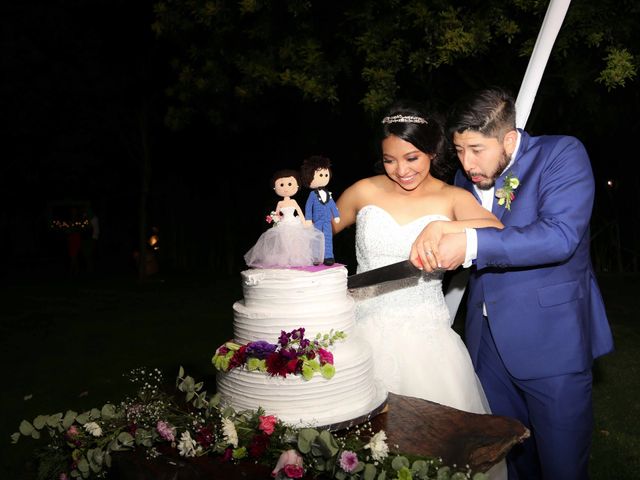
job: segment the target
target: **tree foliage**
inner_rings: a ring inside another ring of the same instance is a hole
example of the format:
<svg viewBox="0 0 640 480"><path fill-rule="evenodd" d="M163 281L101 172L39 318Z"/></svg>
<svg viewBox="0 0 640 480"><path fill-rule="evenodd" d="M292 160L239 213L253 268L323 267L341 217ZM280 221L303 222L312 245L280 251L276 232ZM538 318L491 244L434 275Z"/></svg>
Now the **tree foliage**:
<svg viewBox="0 0 640 480"><path fill-rule="evenodd" d="M541 0L376 0L325 1L293 0L278 2L258 0L162 0L155 3L153 30L171 51L174 76L166 92L171 102L165 121L174 128L184 126L195 114L205 115L215 124L236 107L284 89L299 95L305 100L336 105L340 102L359 102L365 112L376 113L400 94L433 85L446 85L452 81L468 87L478 87L489 81L518 87L549 2ZM563 74L562 88L570 95L586 85L603 85L608 91L625 87L637 75L637 24L640 6L630 0L583 0L572 3L555 46L551 62L561 62Z"/></svg>

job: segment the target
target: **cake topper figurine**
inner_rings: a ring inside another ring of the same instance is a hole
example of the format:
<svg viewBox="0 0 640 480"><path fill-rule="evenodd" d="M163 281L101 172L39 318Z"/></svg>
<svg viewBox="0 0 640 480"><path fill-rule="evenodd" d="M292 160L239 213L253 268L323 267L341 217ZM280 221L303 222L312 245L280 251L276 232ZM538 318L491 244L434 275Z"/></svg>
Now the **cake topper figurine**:
<svg viewBox="0 0 640 480"><path fill-rule="evenodd" d="M310 221L306 220L299 205L292 197L298 192L300 183L299 173L294 170L280 170L273 175L271 183L276 194L282 198L277 204L275 210L267 218L267 222L273 224L271 228L264 232L252 248L244 256L246 264L251 267L270 268L303 267L322 263L324 258L324 238L323 233L313 227Z"/></svg>
<svg viewBox="0 0 640 480"><path fill-rule="evenodd" d="M339 212L330 192L324 188L328 185L331 176L330 161L328 158L320 156L311 156L303 161L301 169L301 176L303 185L311 190L305 206L305 214L307 218L311 220L314 226L324 234L324 265L333 265L335 262L333 251L333 236L331 223L332 219L336 223L340 222Z"/></svg>

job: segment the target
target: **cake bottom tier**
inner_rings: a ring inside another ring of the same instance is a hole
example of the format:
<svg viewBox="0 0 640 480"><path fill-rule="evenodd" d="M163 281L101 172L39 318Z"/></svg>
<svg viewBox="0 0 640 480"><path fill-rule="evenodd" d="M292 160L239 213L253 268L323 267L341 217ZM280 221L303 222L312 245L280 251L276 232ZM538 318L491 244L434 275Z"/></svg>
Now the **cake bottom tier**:
<svg viewBox="0 0 640 480"><path fill-rule="evenodd" d="M372 355L369 344L360 339L353 339L337 345L333 350L335 374L330 380L317 375L307 382L299 376L274 377L264 373L239 369L217 374L217 390L220 394L223 405L231 406L237 411L263 409L267 415L274 415L284 422L297 427L333 425L366 415L378 407L385 401L387 393L381 385L374 381L371 359Z"/></svg>

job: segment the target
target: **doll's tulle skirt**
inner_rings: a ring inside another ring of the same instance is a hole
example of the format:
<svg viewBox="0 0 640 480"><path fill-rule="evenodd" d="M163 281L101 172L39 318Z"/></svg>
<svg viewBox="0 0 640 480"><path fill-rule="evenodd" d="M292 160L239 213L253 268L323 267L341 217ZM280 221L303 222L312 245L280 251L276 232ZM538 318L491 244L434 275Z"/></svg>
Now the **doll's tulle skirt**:
<svg viewBox="0 0 640 480"><path fill-rule="evenodd" d="M281 224L271 228L263 233L253 247L245 254L244 258L247 265L254 268L276 268L301 267L320 264L324 259L324 234L313 226L304 226L300 224Z"/></svg>

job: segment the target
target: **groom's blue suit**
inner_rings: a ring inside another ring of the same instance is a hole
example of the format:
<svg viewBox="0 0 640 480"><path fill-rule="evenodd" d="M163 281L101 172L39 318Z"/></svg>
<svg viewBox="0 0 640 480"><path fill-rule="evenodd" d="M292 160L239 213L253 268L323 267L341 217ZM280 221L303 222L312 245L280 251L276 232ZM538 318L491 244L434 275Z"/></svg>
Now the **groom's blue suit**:
<svg viewBox="0 0 640 480"><path fill-rule="evenodd" d="M494 413L518 418L533 431L534 441L525 442L524 448L513 450L510 460L510 478L586 478L592 424L591 403L591 368L593 359L613 350L613 342L602 299L591 266L589 225L594 197L594 182L589 158L582 144L574 137L558 136L531 137L521 130L521 139L513 164L496 182L496 189L502 188L506 174L517 177L520 182L509 210L494 200L492 212L506 225L504 229L477 229L478 249L470 280L465 336L469 351ZM477 195L472 184L461 171L457 173L456 184ZM537 454L541 460L542 471L536 470ZM485 304L487 316L482 315Z"/></svg>

